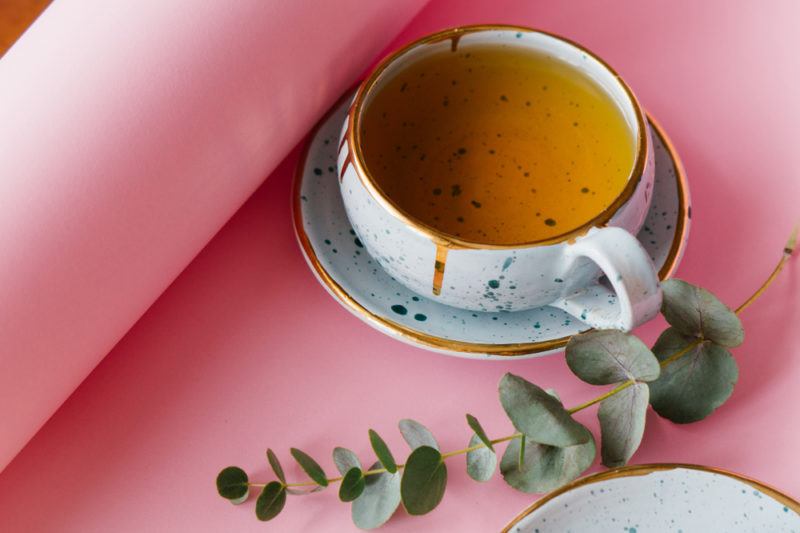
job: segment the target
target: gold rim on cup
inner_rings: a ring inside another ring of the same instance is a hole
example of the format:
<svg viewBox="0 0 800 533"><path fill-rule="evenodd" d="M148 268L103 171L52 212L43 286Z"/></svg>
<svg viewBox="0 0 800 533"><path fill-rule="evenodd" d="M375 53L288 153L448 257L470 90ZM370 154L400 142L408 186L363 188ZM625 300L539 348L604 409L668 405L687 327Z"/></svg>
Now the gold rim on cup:
<svg viewBox="0 0 800 533"><path fill-rule="evenodd" d="M452 249L498 249L521 248L553 244L577 238L593 227L604 226L624 203L632 196L642 178L650 147L646 141L646 124L641 106L627 83L602 59L581 45L559 35L525 26L491 24L465 26L447 29L411 42L382 60L363 83L359 85L355 98L348 113L348 126L345 136L352 155L351 160L359 179L375 199L392 214L439 245ZM613 202L600 213L582 225L561 234L543 239L522 243L492 244L469 241L443 232L419 220L402 209L385 194L368 171L361 151L360 122L364 101L375 84L387 68L403 55L417 47L452 39L455 48L459 39L465 34L497 30L541 34L570 45L600 63L617 81L625 92L634 110L638 129L636 153L634 164L625 187Z"/></svg>

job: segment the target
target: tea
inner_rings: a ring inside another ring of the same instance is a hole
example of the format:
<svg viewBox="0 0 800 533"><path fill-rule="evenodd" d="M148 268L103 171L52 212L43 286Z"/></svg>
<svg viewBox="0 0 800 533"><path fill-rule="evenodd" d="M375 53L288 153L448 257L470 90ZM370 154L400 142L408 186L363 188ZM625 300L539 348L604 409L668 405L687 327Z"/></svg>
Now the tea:
<svg viewBox="0 0 800 533"><path fill-rule="evenodd" d="M635 139L619 107L594 80L561 60L523 47L463 43L456 51L437 51L408 65L393 78L386 81L365 108L360 132L366 167L380 189L405 213L447 234L472 242L491 244L517 244L549 239L581 226L605 210L623 192L632 168L635 152Z"/></svg>

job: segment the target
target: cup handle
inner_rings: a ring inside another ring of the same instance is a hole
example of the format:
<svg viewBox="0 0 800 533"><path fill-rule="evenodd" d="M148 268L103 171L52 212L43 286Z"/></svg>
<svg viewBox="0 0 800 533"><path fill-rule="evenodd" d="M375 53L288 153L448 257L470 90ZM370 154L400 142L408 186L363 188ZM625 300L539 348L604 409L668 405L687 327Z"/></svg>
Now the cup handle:
<svg viewBox="0 0 800 533"><path fill-rule="evenodd" d="M592 230L588 235L569 245L566 253L574 260L584 257L594 262L603 272L609 281L616 295L609 294L609 298L597 298L598 291L608 293L608 289L599 283L585 287L551 304L580 319L591 327L601 329L617 329L628 331L656 316L661 309L662 295L657 272L647 253L636 238L626 230L614 226Z"/></svg>

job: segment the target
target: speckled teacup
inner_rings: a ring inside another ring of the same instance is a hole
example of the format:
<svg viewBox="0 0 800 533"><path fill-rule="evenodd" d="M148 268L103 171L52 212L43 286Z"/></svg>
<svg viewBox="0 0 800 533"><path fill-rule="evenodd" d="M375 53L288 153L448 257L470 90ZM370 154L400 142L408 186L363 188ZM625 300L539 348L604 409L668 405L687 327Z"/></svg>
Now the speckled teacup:
<svg viewBox="0 0 800 533"><path fill-rule="evenodd" d="M340 186L347 214L356 233L374 259L393 277L417 293L459 308L481 311L516 311L549 304L563 309L593 327L630 329L656 316L662 300L655 267L635 237L648 211L654 177L654 160L652 142L642 109L630 89L610 67L589 51L562 38L535 30L512 26L471 26L446 30L418 40L385 59L359 87L344 124L338 157ZM622 192L608 207L584 225L559 236L525 244L501 245L467 241L425 224L406 213L376 185L364 162L359 128L363 110L386 83L413 62L441 48L454 50L465 43L487 45L526 47L565 61L584 75L589 76L618 104L636 142L636 153L630 174ZM616 305L598 307L594 296L601 291L601 275L616 293Z"/></svg>

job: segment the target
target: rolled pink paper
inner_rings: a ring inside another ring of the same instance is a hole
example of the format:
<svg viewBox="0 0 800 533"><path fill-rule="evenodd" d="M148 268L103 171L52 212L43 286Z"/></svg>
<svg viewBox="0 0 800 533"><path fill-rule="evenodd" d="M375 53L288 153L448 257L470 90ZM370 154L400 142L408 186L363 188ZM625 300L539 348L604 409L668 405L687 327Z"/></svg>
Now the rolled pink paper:
<svg viewBox="0 0 800 533"><path fill-rule="evenodd" d="M0 471L4 467L332 103L427 0L382 1L184 0L56 0L0 61ZM269 246L269 228L264 228L264 245Z"/></svg>

